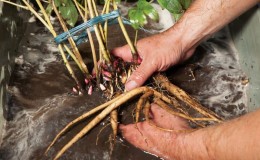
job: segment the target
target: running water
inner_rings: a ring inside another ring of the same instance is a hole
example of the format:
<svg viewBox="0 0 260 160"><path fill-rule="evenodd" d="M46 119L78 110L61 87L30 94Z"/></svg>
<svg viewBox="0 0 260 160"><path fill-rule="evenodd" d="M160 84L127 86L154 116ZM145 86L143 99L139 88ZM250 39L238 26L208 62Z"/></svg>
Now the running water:
<svg viewBox="0 0 260 160"><path fill-rule="evenodd" d="M56 134L69 122L75 118L106 100L102 97L100 91L95 91L92 96L73 96L71 92L73 81L70 77L62 61L52 37L43 27L37 25L37 23L29 23L26 35L23 40L19 49L20 55L16 60L16 68L9 86L8 97L8 107L5 112L5 116L8 121L4 133L4 139L0 149L0 159L5 160L10 160L49 159L74 135L87 123L85 122L81 123L77 126L69 131L50 151L48 155L44 157L44 151ZM228 30L224 29L198 47L197 52L187 63L173 68L168 74L172 82L176 84L195 97L204 105L215 111L220 115L228 119L244 114L248 110L245 106L246 102L245 87L244 81L246 77L239 67L237 54L229 35ZM109 153L109 136L112 132L109 126L105 126L110 122L106 118L101 124L94 129L86 136L73 145L64 155L61 159L82 159L91 160L95 159L99 160L110 159L117 160L126 159L130 160L143 159L158 159L160 158L147 154L132 146L118 136L112 156ZM119 28L113 25L113 29L110 34L109 45L111 48L123 45L125 42ZM131 114L133 106L131 108L127 108L122 112L120 116L123 121L132 122ZM84 44L79 47L84 54L85 61L90 62L88 59L90 52L89 46ZM152 32L164 30L169 25L161 24L156 24L151 27ZM134 31L129 27L127 27L133 39ZM141 37L147 36L147 33L141 33Z"/></svg>

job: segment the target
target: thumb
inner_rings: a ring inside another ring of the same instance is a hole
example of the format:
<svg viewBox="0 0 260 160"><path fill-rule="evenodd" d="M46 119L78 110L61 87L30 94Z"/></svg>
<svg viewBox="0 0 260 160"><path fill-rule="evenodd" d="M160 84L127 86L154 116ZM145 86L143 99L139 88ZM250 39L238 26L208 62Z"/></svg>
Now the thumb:
<svg viewBox="0 0 260 160"><path fill-rule="evenodd" d="M129 79L125 85L125 89L128 91L129 91L135 88L142 86L149 77L156 71L156 67L154 65L147 63L149 62L143 61L138 67L132 74L129 78Z"/></svg>

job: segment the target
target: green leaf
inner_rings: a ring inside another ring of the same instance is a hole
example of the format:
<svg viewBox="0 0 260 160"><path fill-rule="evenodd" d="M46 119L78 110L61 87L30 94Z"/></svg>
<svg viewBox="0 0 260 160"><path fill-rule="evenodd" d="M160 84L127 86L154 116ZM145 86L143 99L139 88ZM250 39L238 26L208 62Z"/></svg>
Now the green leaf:
<svg viewBox="0 0 260 160"><path fill-rule="evenodd" d="M138 29L139 27L144 25L147 24L147 20L145 14L144 16L144 12L136 7L131 9L128 12L128 14L130 21L131 22L134 29Z"/></svg>
<svg viewBox="0 0 260 160"><path fill-rule="evenodd" d="M61 15L66 21L69 25L73 27L77 21L78 19L78 14L77 10L75 6L72 2L71 0L67 0L69 1L65 1L68 3L64 6L63 6L65 3L61 6L58 8L61 14Z"/></svg>
<svg viewBox="0 0 260 160"><path fill-rule="evenodd" d="M121 0L115 0L116 4L120 4L121 2Z"/></svg>
<svg viewBox="0 0 260 160"><path fill-rule="evenodd" d="M143 11L145 15L152 19L152 20L157 21L159 19L159 15L158 13L150 3L144 0L139 0L139 2L137 4L138 9Z"/></svg>
<svg viewBox="0 0 260 160"><path fill-rule="evenodd" d="M185 10L189 8L189 7L192 2L192 0L179 0L182 6Z"/></svg>
<svg viewBox="0 0 260 160"><path fill-rule="evenodd" d="M178 0L158 0L158 3L162 6L160 7L165 8L170 12L174 14L178 14L182 13L182 6Z"/></svg>
<svg viewBox="0 0 260 160"><path fill-rule="evenodd" d="M179 13L181 14L172 14L176 22L177 21L181 18L181 17L183 14L184 13Z"/></svg>
<svg viewBox="0 0 260 160"><path fill-rule="evenodd" d="M56 7L60 7L61 5L61 1L59 0L54 0L54 3Z"/></svg>
<svg viewBox="0 0 260 160"><path fill-rule="evenodd" d="M50 15L53 9L52 4L48 4L48 5L45 10L47 11L45 12L49 15Z"/></svg>
<svg viewBox="0 0 260 160"><path fill-rule="evenodd" d="M159 15L157 11L156 11L152 5L144 0L139 0L137 3L137 7L131 8L128 12L128 16L132 25L135 29L139 29L137 28L144 26L146 23L147 25L147 16L153 20L157 21L159 19Z"/></svg>

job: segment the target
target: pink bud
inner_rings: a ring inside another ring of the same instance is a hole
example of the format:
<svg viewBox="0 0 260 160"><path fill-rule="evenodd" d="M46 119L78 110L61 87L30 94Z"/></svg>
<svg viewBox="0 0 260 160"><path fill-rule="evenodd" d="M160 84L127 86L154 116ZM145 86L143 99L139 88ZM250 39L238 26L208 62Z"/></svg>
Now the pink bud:
<svg viewBox="0 0 260 160"><path fill-rule="evenodd" d="M79 93L80 96L83 95L83 94L80 90Z"/></svg>
<svg viewBox="0 0 260 160"><path fill-rule="evenodd" d="M112 76L112 74L110 72L106 71L103 70L102 73L104 76L111 78Z"/></svg>
<svg viewBox="0 0 260 160"><path fill-rule="evenodd" d="M74 86L73 89L72 89L74 93L78 94L78 92L76 88Z"/></svg>
<svg viewBox="0 0 260 160"><path fill-rule="evenodd" d="M103 79L106 81L111 81L111 79L105 76L103 76Z"/></svg>
<svg viewBox="0 0 260 160"><path fill-rule="evenodd" d="M118 62L119 64L118 60L115 60L113 63L114 68L117 68L118 66Z"/></svg>
<svg viewBox="0 0 260 160"><path fill-rule="evenodd" d="M93 86L91 85L88 90L88 95L92 95L93 90Z"/></svg>
<svg viewBox="0 0 260 160"><path fill-rule="evenodd" d="M106 90L105 86L102 84L100 84L100 88L102 91Z"/></svg>
<svg viewBox="0 0 260 160"><path fill-rule="evenodd" d="M85 82L87 85L90 81L89 80L85 78Z"/></svg>
<svg viewBox="0 0 260 160"><path fill-rule="evenodd" d="M92 74L92 78L96 78L96 73L94 71Z"/></svg>
<svg viewBox="0 0 260 160"><path fill-rule="evenodd" d="M141 64L142 60L143 59L139 56L138 55L137 62L139 64Z"/></svg>

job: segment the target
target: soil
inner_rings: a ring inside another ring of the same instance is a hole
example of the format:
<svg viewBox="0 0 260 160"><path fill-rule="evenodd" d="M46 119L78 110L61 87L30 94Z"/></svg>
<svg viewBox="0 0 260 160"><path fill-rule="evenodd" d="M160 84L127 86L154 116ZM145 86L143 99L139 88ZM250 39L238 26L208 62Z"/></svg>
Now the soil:
<svg viewBox="0 0 260 160"><path fill-rule="evenodd" d="M5 117L7 121L6 128L4 132L4 139L0 149L0 160L16 160L20 159L25 160L43 160L52 158L62 146L86 124L90 119L86 120L73 128L54 145L46 157L44 151L58 132L70 121L94 107L106 101L101 92L96 89L91 96L85 94L82 96L77 96L72 94L73 81L70 77L64 65L51 36L42 26L37 23L29 23L27 32L20 46L19 51L21 56L16 59L16 67L8 88L8 102L5 109ZM167 75L172 82L189 93L204 105L226 119L230 119L241 115L247 112L246 103L245 86L242 82L247 79L238 64L238 58L227 29L224 29L198 47L195 55L188 61L167 71ZM109 122L109 118L106 119L80 140L71 147L62 157L63 160L69 159L104 160L108 159L117 160L128 159L126 160L147 159L154 160L159 159L158 157L148 154L134 147L128 143L118 134L112 155L110 155L109 141L109 137L112 132L110 126L106 126ZM126 43L118 26L113 26L111 29L109 43L110 49L122 45ZM121 107L120 118L123 123L132 123L133 102ZM85 43L79 47L84 56L86 62L91 66L89 46ZM128 26L127 28L132 38L134 37L134 31ZM144 37L150 34L141 31L140 37Z"/></svg>

